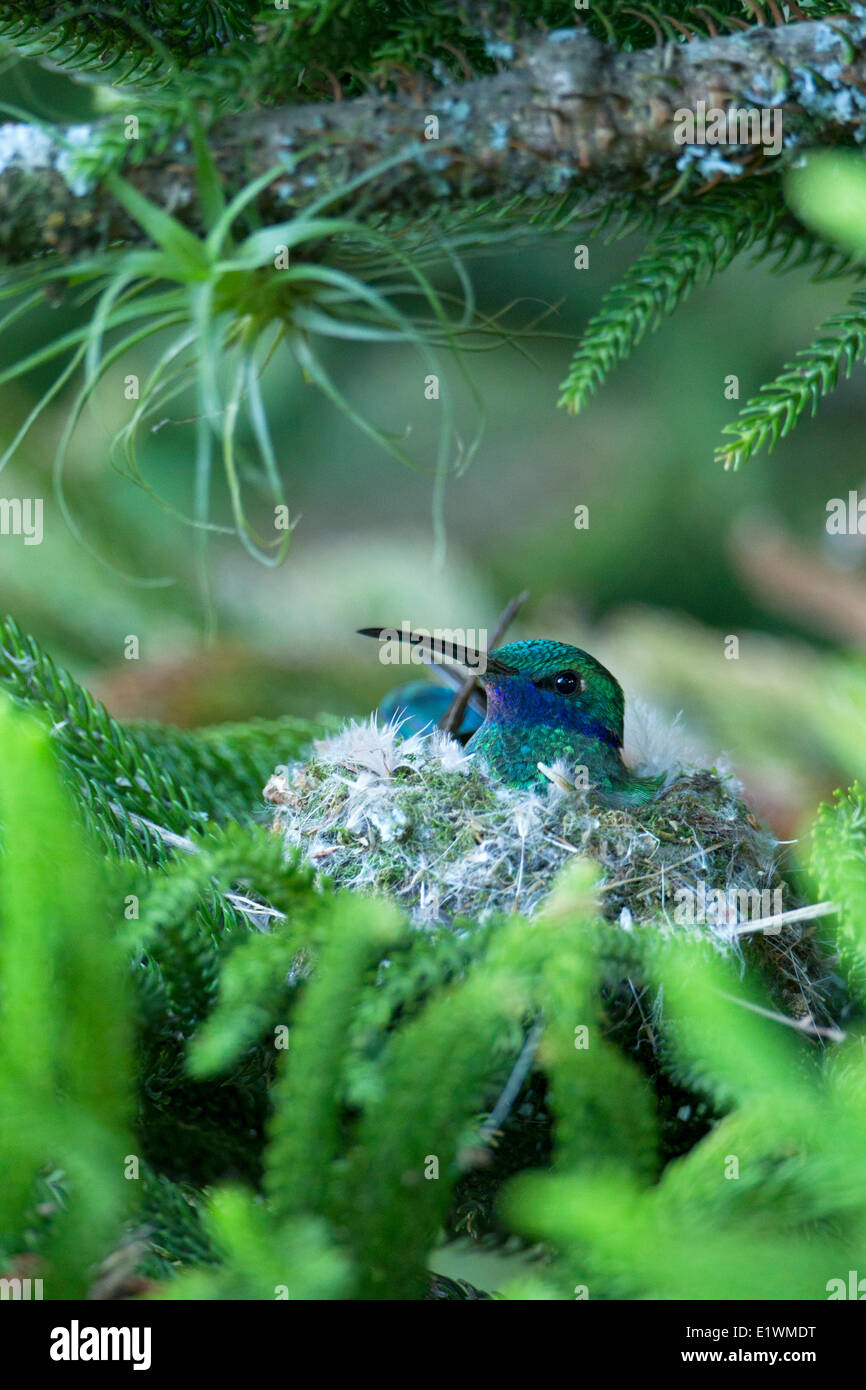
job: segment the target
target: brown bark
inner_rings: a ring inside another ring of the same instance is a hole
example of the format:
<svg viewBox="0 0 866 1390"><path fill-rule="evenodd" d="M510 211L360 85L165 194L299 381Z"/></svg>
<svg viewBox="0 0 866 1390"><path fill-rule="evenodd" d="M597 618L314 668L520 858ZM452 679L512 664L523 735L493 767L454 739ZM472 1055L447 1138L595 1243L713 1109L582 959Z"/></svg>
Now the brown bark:
<svg viewBox="0 0 866 1390"><path fill-rule="evenodd" d="M669 189L684 149L674 140L676 110L735 105L779 107L787 149L863 139L866 122L866 21L849 19L794 23L628 53L608 48L581 29L539 39L501 73L461 84L311 106L253 111L216 123L208 137L228 194L279 163L286 166L257 200L264 221L280 221L361 174L366 181L341 204L354 210L415 211L445 204L469 209L488 199L538 198L587 189L604 198L634 187ZM70 255L113 238L136 240L142 235L100 184L75 194L53 164L62 147L61 141L41 168L0 160L0 256L20 262L49 247ZM168 154L154 155L124 172L144 193L195 228L200 222L192 156L183 140ZM748 172L772 167L755 147L732 154ZM425 138L430 116L439 120L438 139Z"/></svg>

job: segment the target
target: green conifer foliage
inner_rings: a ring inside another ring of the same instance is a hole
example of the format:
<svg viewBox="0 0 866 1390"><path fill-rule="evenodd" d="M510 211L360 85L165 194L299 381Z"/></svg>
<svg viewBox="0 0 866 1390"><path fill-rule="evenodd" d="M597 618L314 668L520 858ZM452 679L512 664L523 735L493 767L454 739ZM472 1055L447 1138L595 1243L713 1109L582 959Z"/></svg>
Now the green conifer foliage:
<svg viewBox="0 0 866 1390"><path fill-rule="evenodd" d="M15 1122L0 1127L3 1170L0 1251L10 1270L25 1253L36 1258L50 1298L147 1279L170 1298L466 1297L460 1283L434 1274L443 1232L486 1243L494 1232L546 1243L543 1264L530 1270L514 1245L514 1280L496 1288L515 1297L568 1297L589 1278L593 1296L702 1297L816 1297L857 1261L866 1228L862 1042L854 1004L841 1040L783 1027L756 980L722 964L710 946L646 926L630 934L597 916L594 867L576 863L540 913L418 932L384 899L330 889L249 816L153 845L100 840L94 811L110 794L83 790L70 750L93 757L90 778L105 778L106 745L128 759L143 733L117 725L30 641L6 628L6 706L0 719L0 813L4 850L0 875L0 1105ZM819 818L815 864L822 888L839 900L842 941L861 959L866 817L859 787ZM624 975L665 999L655 1062L649 1066L612 1020L609 982ZM187 765L208 766L212 746L247 748L242 729L176 736ZM172 732L159 732L162 776L153 787L155 824L173 823ZM671 1098L695 1109L674 1157L664 1135ZM240 758L234 773L254 807L262 777ZM63 712L65 742L48 732Z"/></svg>
<svg viewBox="0 0 866 1390"><path fill-rule="evenodd" d="M596 869L578 856L539 912L414 928L386 894L338 891L265 827L264 785L274 768L300 757L323 726L290 717L194 731L118 722L9 618L0 632L0 1271L34 1259L49 1298L143 1292L167 1299L405 1299L478 1295L441 1270L442 1245L456 1236L498 1256L486 1293L542 1298L819 1298L866 1259L866 1077L863 1012L866 1001L866 797L859 783L820 811L812 839L815 886L835 906L837 943L850 997L836 1027L780 1013L753 974L656 918L633 929L598 912ZM492 4L298 0L283 9L241 0L145 0L103 8L7 0L0 21L5 56L34 58L99 87L101 105L82 145L18 111L3 113L50 161L0 170L0 237L14 266L3 273L4 333L62 290L82 295L90 319L4 369L4 382L50 366L58 375L15 432L3 463L49 403L79 374L57 461L104 372L159 336L161 354L112 456L137 483L136 430L190 381L196 385L198 533L207 530L212 465L222 465L236 537L268 562L287 552L289 535L257 537L245 511L234 439L242 407L269 499L283 495L258 377L284 338L307 379L379 445L409 463L402 446L340 393L315 345L329 340L410 345L428 367L510 331L477 314L468 263L475 253L569 229L652 238L588 326L561 389L568 410L582 410L609 372L697 287L743 254L827 276L857 271L864 222L855 199L849 226L826 220L785 179L790 154L709 173L697 159L583 176L582 162L529 167L497 125L477 165L407 157L404 146L372 159L366 129L335 135L337 109L369 96L385 135L389 111L400 140L434 97L460 103L498 73L519 84L529 56L573 18L561 0ZM861 292L729 425L719 457L734 466L783 437L864 353L864 300ZM661 45L672 61L692 44L764 28L750 3L629 5L597 0L584 19L608 59ZM816 142L857 144L857 102L825 55L842 39L822 27L812 67L785 72L788 107ZM258 146L236 120L292 121L315 106L301 147L250 171ZM469 462L477 441L458 429L445 396L436 478ZM862 762L862 720L846 721L827 738L853 738L852 765ZM808 23L842 13L838 0L803 0ZM851 53L866 33L858 16L841 21ZM134 105L141 138L128 140L117 114ZM787 34L800 9L782 7L778 29ZM505 1237L514 1278L500 1275Z"/></svg>

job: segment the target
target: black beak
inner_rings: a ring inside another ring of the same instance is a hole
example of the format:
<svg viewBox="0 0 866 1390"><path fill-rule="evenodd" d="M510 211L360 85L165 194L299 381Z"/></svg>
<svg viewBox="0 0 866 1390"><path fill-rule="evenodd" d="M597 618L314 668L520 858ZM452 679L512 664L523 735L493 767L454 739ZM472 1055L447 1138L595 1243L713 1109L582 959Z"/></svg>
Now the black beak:
<svg viewBox="0 0 866 1390"><path fill-rule="evenodd" d="M435 663L443 661L456 663L477 672L482 681L486 674L501 675L517 674L516 669L487 653L482 653L470 648L421 633L414 633L395 628L375 628L357 629L359 634L381 641L401 640L418 647Z"/></svg>

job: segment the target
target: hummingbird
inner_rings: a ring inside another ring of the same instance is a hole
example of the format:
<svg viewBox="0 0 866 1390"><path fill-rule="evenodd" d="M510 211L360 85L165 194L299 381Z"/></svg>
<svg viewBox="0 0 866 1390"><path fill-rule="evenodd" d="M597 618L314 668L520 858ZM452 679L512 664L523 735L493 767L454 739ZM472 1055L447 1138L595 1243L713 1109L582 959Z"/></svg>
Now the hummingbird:
<svg viewBox="0 0 866 1390"><path fill-rule="evenodd" d="M382 641L403 640L422 649L427 660L439 663L452 662L476 671L487 698L485 715L466 745L466 751L477 756L497 779L517 788L542 790L550 783L540 766L565 761L570 770L583 773L576 785L585 786L594 799L613 806L643 805L654 799L663 778L641 779L632 774L622 759L624 704L623 690L613 674L585 650L553 640L535 639L510 642L484 654L452 642L396 628L364 628L358 633Z"/></svg>

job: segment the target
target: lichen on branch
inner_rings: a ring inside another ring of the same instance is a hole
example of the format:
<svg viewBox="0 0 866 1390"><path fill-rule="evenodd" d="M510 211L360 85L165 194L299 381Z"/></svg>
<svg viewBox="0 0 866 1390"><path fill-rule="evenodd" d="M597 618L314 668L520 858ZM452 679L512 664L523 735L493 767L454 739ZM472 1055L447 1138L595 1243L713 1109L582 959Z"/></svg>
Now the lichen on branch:
<svg viewBox="0 0 866 1390"><path fill-rule="evenodd" d="M279 221L329 194L356 211L399 212L440 203L465 211L491 200L544 203L568 193L594 193L601 201L639 187L660 198L685 171L684 191L694 191L707 179L699 158L686 170L674 120L677 110L742 103L780 109L784 133L782 158L807 144L860 142L866 129L866 23L859 12L850 18L792 23L626 53L601 43L586 29L560 30L503 48L510 55L499 72L446 86L415 80L402 90L310 105L248 110L216 120L209 133L212 153L226 192L234 193L269 170L286 170L261 189L256 206L262 221ZM21 261L50 246L70 255L112 239L138 240L141 235L99 177L99 148L118 150L125 109L93 125L93 178L72 180L57 166L69 134L49 131L39 159L29 158L20 132L0 168L0 257ZM127 162L126 173L142 192L194 228L201 225L192 145L180 136ZM774 168L760 146L730 147L734 174L765 174ZM365 176L361 198L351 184L357 175Z"/></svg>

